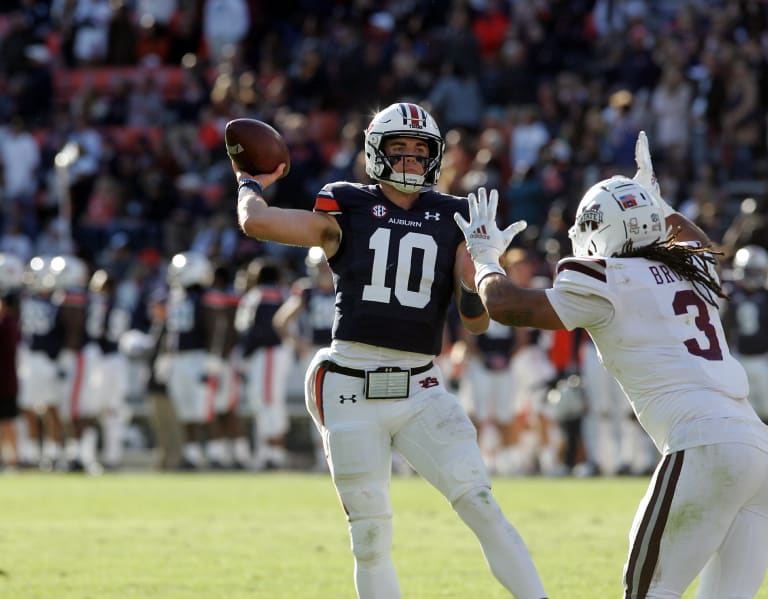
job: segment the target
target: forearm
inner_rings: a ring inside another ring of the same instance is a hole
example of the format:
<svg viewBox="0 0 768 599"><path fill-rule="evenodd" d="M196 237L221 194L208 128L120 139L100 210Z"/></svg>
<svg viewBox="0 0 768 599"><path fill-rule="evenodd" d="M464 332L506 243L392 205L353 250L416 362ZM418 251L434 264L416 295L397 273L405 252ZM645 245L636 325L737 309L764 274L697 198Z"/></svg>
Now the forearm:
<svg viewBox="0 0 768 599"><path fill-rule="evenodd" d="M519 327L532 327L549 330L565 328L550 303L544 290L520 288L505 276L493 273L483 278L479 286L480 295L491 319L505 325Z"/></svg>

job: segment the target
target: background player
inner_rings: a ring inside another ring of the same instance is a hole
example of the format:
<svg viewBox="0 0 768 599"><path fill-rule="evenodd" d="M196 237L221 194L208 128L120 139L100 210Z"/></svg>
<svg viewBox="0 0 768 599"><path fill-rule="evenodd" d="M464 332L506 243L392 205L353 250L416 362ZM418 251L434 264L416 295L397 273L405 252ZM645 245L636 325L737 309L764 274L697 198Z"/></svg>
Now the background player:
<svg viewBox="0 0 768 599"><path fill-rule="evenodd" d="M282 338L295 349L299 372L305 372L311 360L320 348L331 345L336 298L332 273L321 248L316 246L309 249L305 261L307 276L296 281L292 287L289 297L274 315L273 325ZM313 426L311 431L314 449L314 469L327 471L328 467L322 440L317 428Z"/></svg>
<svg viewBox="0 0 768 599"><path fill-rule="evenodd" d="M768 326L768 251L758 245L749 245L739 249L734 256L732 275L733 279L728 301L725 306L724 323L734 352L746 370L750 389L749 398L763 422L768 423L768 337L765 333Z"/></svg>
<svg viewBox="0 0 768 599"><path fill-rule="evenodd" d="M235 318L235 327L238 334L238 350L242 358L242 366L245 382L245 391L254 420L254 434L255 440L254 465L257 470L283 468L287 463L287 454L285 444L289 423L287 408L287 380L290 362L289 351L273 324L274 316L285 300L286 294L282 284L282 274L277 262L266 258L252 260L247 269L247 286L238 306Z"/></svg>
<svg viewBox="0 0 768 599"><path fill-rule="evenodd" d="M521 227L513 225L501 232L495 223L497 196L493 191L488 199L483 188L470 201L470 222L456 214L476 267L476 284L492 318L511 325L525 325L548 329L584 327L593 339L606 367L620 382L640 421L663 455L637 512L630 535L630 550L624 570L625 598L679 598L700 572L699 599L755 596L768 566L768 546L760 540L768 537L768 430L750 406L745 371L729 352L718 311L718 299L722 294L708 240L702 231L664 202L656 187L645 135L638 138L636 181L620 176L599 182L585 193L570 231L575 257L560 260L552 289L528 290L516 287L500 268L499 257Z"/></svg>
<svg viewBox="0 0 768 599"><path fill-rule="evenodd" d="M282 164L273 174L253 176L235 170L239 183L238 210L240 226L248 236L294 245L322 247L336 279L337 307L331 346L318 352L307 373L305 402L324 440L333 480L348 519L355 562L355 581L358 597L395 599L401 596L392 556L392 510L389 493L392 449L396 449L418 473L440 490L479 539L494 576L519 599L540 599L546 595L525 544L495 502L476 438L476 431L454 395L448 392L433 358L441 352L446 314L454 291L458 297L464 326L478 334L488 327L488 318L476 294L461 287L472 283L471 268L459 232L450 220L456 210L466 213L466 201L431 190L439 177L444 142L434 119L419 105L402 103L391 105L375 115L365 133L366 173L379 183L372 185L338 182L325 185L316 196L314 212L275 208L266 203L262 189L275 181L283 171Z"/></svg>

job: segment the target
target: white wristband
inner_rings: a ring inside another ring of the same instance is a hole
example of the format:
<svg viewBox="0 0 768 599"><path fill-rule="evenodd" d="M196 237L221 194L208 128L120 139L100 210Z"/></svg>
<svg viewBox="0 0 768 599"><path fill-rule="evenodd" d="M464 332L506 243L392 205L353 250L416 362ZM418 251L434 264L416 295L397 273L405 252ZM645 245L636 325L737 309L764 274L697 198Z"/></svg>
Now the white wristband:
<svg viewBox="0 0 768 599"><path fill-rule="evenodd" d="M480 281L487 275L495 273L506 276L506 271L497 263L487 263L479 264L475 261L475 275L474 279L476 288L479 290Z"/></svg>

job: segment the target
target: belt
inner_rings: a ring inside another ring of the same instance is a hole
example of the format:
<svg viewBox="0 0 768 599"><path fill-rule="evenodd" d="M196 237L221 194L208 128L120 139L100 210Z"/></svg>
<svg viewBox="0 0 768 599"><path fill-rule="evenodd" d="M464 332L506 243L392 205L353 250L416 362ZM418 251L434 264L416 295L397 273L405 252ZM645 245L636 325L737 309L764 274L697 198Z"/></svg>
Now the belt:
<svg viewBox="0 0 768 599"><path fill-rule="evenodd" d="M355 369L346 367L329 360L325 360L321 365L328 371L359 378L366 378L366 370ZM423 366L410 369L410 375L416 375L428 371L433 367L433 362L431 361Z"/></svg>

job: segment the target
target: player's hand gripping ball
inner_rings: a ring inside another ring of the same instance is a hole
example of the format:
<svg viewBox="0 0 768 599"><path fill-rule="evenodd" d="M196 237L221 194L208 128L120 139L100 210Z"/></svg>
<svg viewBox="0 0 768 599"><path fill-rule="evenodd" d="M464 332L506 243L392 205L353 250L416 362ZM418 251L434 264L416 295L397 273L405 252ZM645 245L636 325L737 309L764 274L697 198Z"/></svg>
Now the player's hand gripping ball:
<svg viewBox="0 0 768 599"><path fill-rule="evenodd" d="M254 175L273 173L281 163L287 164L280 178L284 177L288 174L290 167L290 157L287 145L282 136L271 126L259 120L246 118L240 118L229 121L226 125L224 134L227 153L240 169L249 174Z"/></svg>

